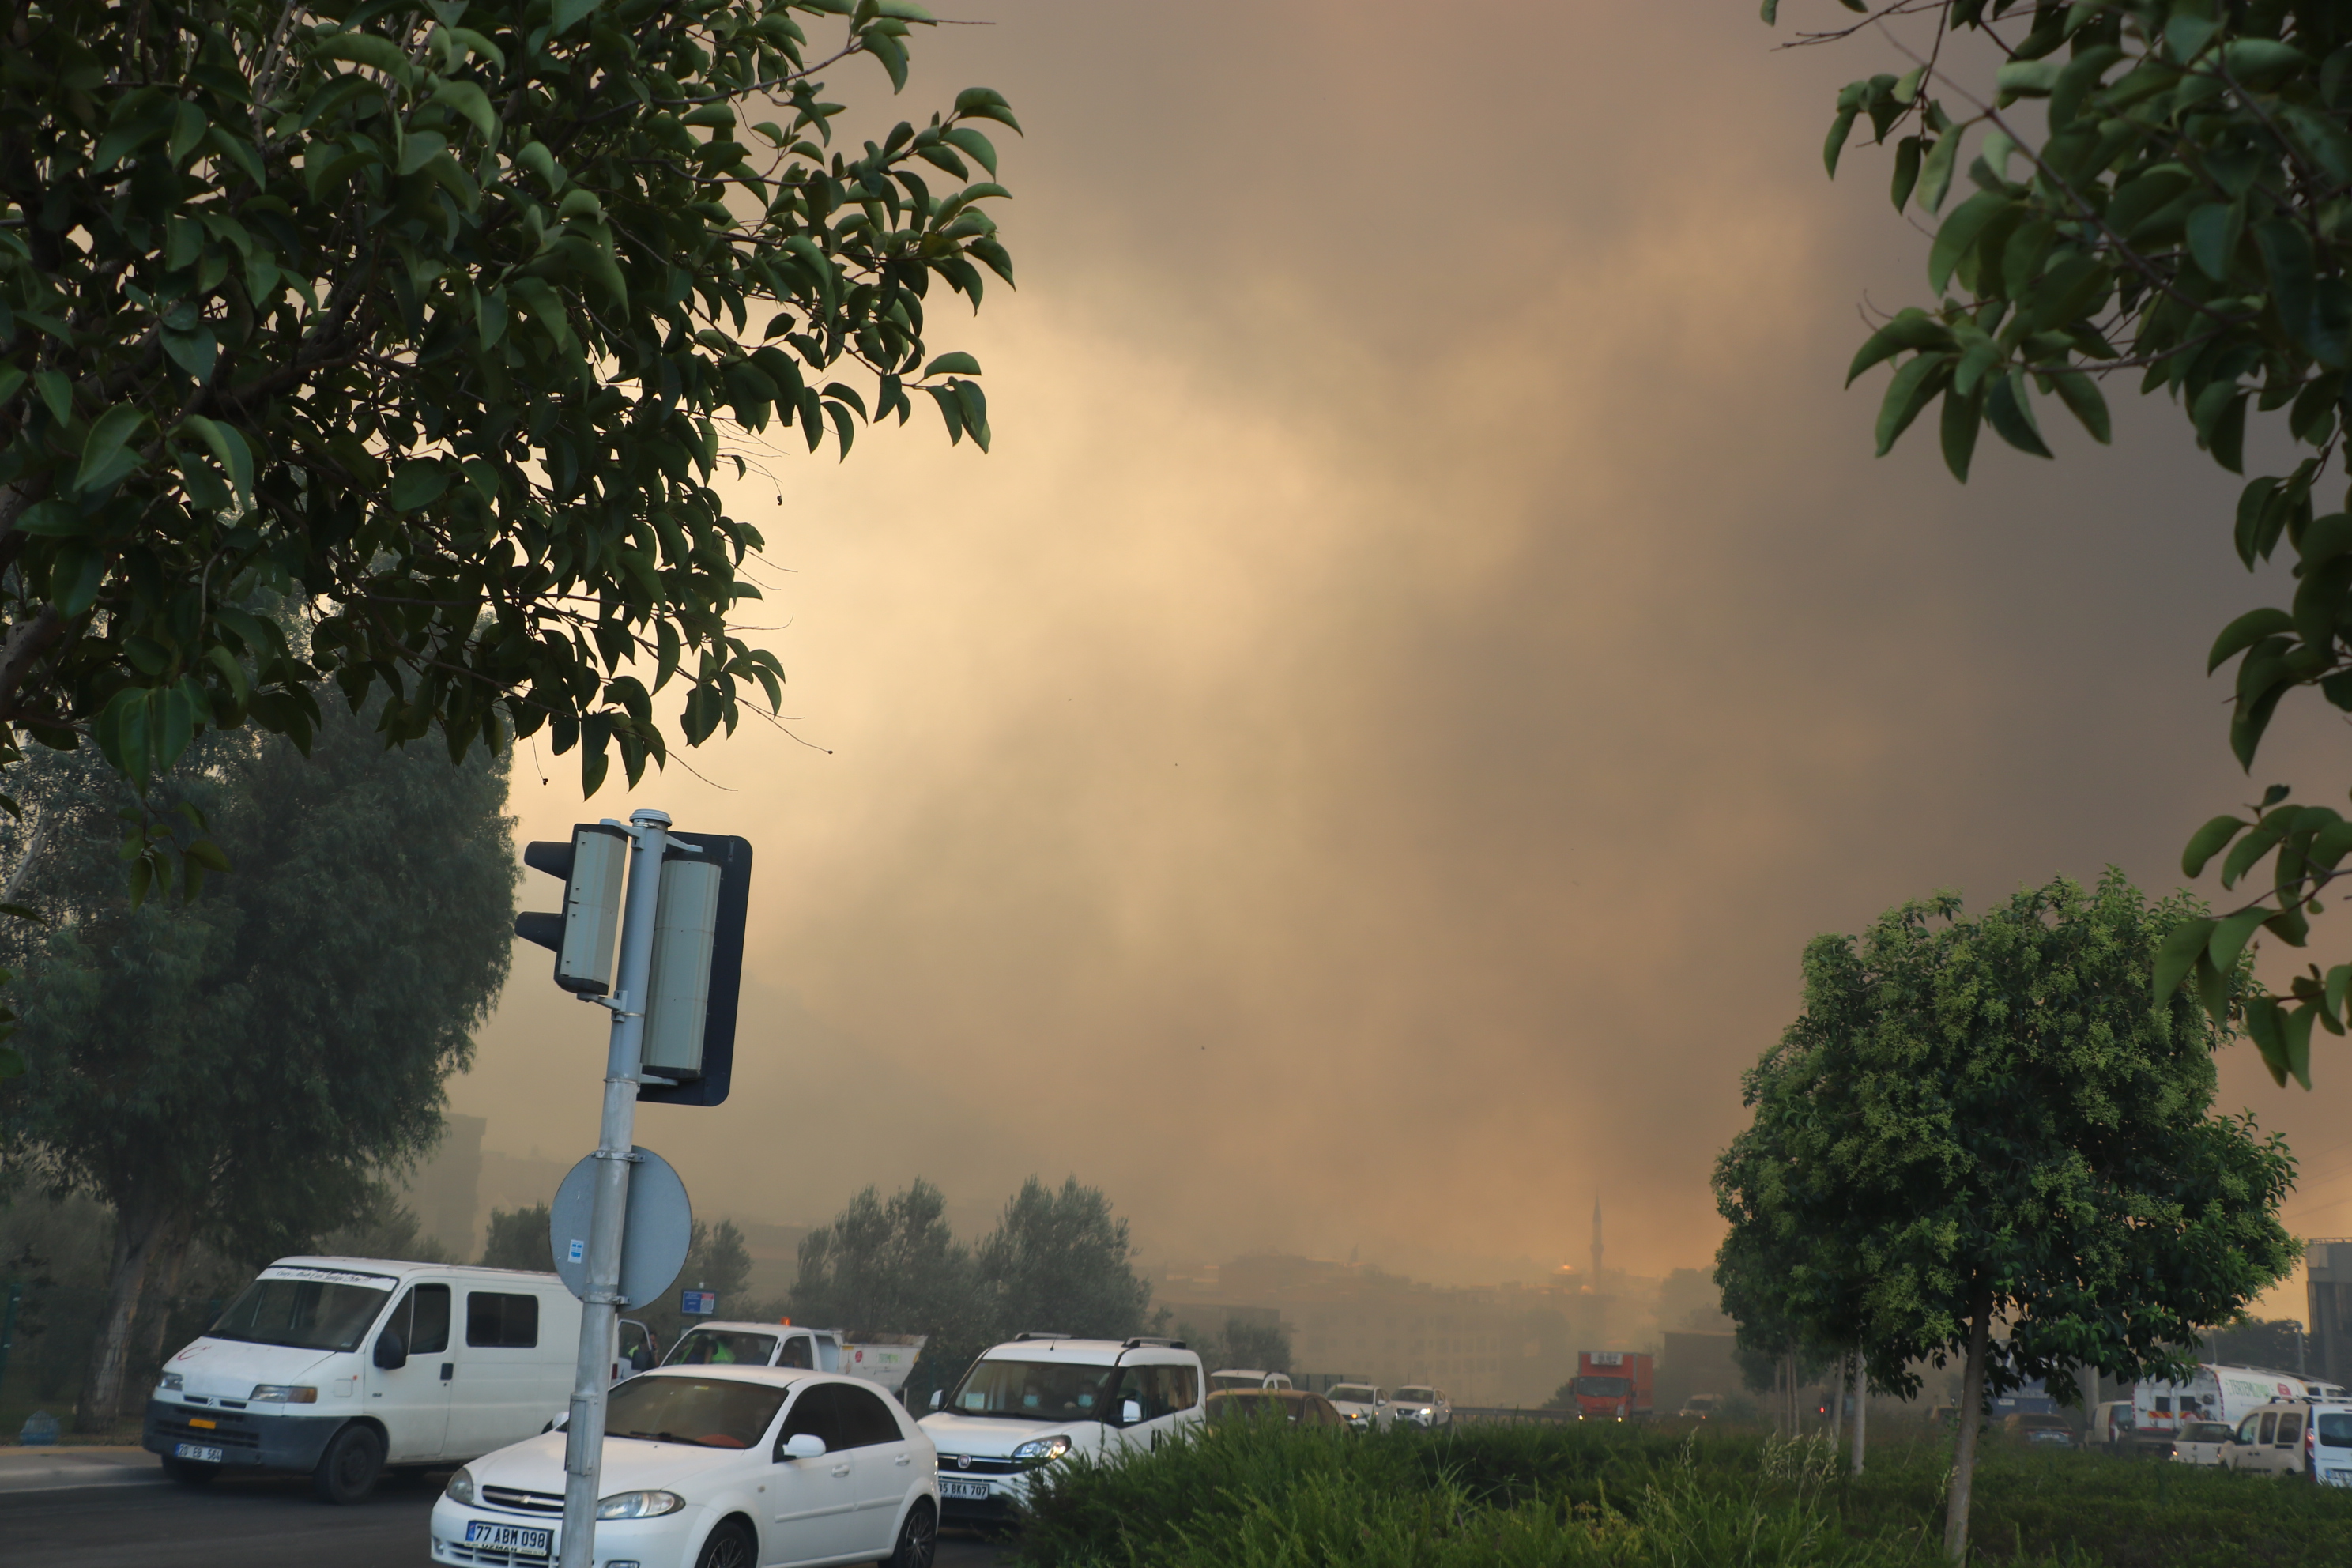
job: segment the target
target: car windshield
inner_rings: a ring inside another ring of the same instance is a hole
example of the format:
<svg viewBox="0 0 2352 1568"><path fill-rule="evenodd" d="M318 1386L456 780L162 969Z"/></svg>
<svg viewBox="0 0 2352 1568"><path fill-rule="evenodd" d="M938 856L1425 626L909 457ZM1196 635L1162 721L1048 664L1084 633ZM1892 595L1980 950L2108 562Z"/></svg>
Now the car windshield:
<svg viewBox="0 0 2352 1568"><path fill-rule="evenodd" d="M356 1348L390 1295L391 1279L371 1284L376 1277L356 1274L326 1275L322 1270L318 1278L258 1278L237 1297L205 1332L212 1338L321 1351L349 1352Z"/></svg>
<svg viewBox="0 0 2352 1568"><path fill-rule="evenodd" d="M607 1398L606 1436L723 1448L749 1448L761 1441L789 1392L787 1386L710 1377L643 1375L614 1386Z"/></svg>
<svg viewBox="0 0 2352 1568"><path fill-rule="evenodd" d="M1427 1387L1404 1387L1396 1391L1395 1398L1399 1403L1434 1404L1434 1390Z"/></svg>
<svg viewBox="0 0 2352 1568"><path fill-rule="evenodd" d="M2352 1413L2323 1412L2315 1415L2315 1422L2318 1442L2321 1446L2352 1447Z"/></svg>
<svg viewBox="0 0 2352 1568"><path fill-rule="evenodd" d="M760 1366L769 1364L773 1356L777 1335L709 1329L694 1329L675 1344L664 1365L741 1364Z"/></svg>
<svg viewBox="0 0 2352 1568"><path fill-rule="evenodd" d="M1259 1372L1232 1372L1211 1374L1210 1384L1212 1391L1258 1389L1265 1386L1265 1373Z"/></svg>
<svg viewBox="0 0 2352 1568"><path fill-rule="evenodd" d="M944 1406L958 1415L1047 1421L1100 1420L1108 1384L1118 1369L1109 1366L990 1359L974 1363Z"/></svg>
<svg viewBox="0 0 2352 1568"><path fill-rule="evenodd" d="M1622 1397L1630 1394L1632 1387L1631 1380L1622 1376L1607 1376L1587 1375L1575 1379L1575 1391L1580 1396L1613 1398Z"/></svg>
<svg viewBox="0 0 2352 1568"><path fill-rule="evenodd" d="M2234 1430L2225 1423L2210 1422L2195 1422L2188 1425L2181 1433L2181 1439L2200 1443L2222 1443L2231 1441ZM2352 1442L2352 1436L2347 1436L2347 1442Z"/></svg>
<svg viewBox="0 0 2352 1568"><path fill-rule="evenodd" d="M1299 1421L1307 1403L1305 1398L1285 1391L1255 1389L1223 1392L1213 1394L1208 1402L1208 1413L1212 1420L1229 1420L1247 1418L1281 1419L1293 1423Z"/></svg>
<svg viewBox="0 0 2352 1568"><path fill-rule="evenodd" d="M1371 1404L1377 1402L1378 1394L1374 1388L1364 1385L1341 1384L1333 1386L1327 1396L1336 1403Z"/></svg>

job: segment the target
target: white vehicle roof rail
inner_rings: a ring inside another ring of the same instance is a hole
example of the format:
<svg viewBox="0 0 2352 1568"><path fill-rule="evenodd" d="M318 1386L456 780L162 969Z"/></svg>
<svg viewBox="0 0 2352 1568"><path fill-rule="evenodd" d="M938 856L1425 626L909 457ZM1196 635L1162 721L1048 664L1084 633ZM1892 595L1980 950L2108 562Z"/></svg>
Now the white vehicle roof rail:
<svg viewBox="0 0 2352 1568"><path fill-rule="evenodd" d="M1182 1340L1160 1336L1137 1336L1127 1339L1122 1345L1124 1349L1150 1348L1187 1349L1187 1343Z"/></svg>

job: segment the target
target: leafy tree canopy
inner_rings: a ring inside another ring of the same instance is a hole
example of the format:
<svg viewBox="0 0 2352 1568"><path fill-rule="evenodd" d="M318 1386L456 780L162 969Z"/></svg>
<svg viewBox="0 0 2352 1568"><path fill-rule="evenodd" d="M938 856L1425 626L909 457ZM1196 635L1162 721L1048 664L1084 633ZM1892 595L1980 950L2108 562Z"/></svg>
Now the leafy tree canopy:
<svg viewBox="0 0 2352 1568"><path fill-rule="evenodd" d="M1857 127L1893 147L1892 203L1939 216L1927 269L1935 304L1899 310L1859 348L1847 378L1892 365L1875 430L1882 456L1933 405L1948 468L1965 481L1982 429L2030 455L2051 457L2034 400L2055 398L2100 442L2110 437L2105 386L2129 384L2173 399L2197 445L2229 472L2242 473L2250 417L2260 416L2309 453L2289 471L2250 479L2231 519L2235 552L2251 571L2285 549L2295 576L2290 602L2248 612L2218 633L2208 668L2237 661L2230 745L2248 769L2279 703L2300 687L2352 711L2352 513L2328 506L2352 401L2352 10L2326 0L1842 0L1868 20L1801 38L1822 43L1893 22L1909 67L1851 82L1838 94L1823 156L1832 176ZM2227 1015L2238 956L2260 929L2298 948L2352 847L2352 826L2334 808L2289 804L2287 785L2272 785L2257 807L2212 818L2187 845L2182 866L2194 878L2222 853L2221 885L2232 889L2270 859L2272 886L2242 909L2181 924L2154 976L2160 993L2193 975L2217 1023ZM2308 1082L2312 1028L2345 1034L2352 964L2296 977L2285 997L2246 997L2243 1021L2274 1079Z"/></svg>
<svg viewBox="0 0 2352 1568"><path fill-rule="evenodd" d="M485 1226L485 1243L480 1266L545 1272L551 1265L551 1211L547 1203L512 1210L493 1209Z"/></svg>
<svg viewBox="0 0 2352 1568"><path fill-rule="evenodd" d="M1964 1549L1973 1436L1982 1397L2040 1378L2063 1400L2073 1397L2072 1371L2090 1365L2122 1382L2180 1368L2205 1326L2226 1321L2290 1268L2298 1247L2274 1216L2294 1169L2279 1140L2256 1141L2250 1121L2212 1117L2215 1047L2227 1037L2184 990L2152 1002L2144 979L2160 941L2200 910L2185 894L2154 906L2114 871L2091 893L2062 879L1967 920L1948 895L1890 910L1860 937L1819 937L1805 950L1805 1012L1747 1080L1755 1119L1719 1159L1714 1186L1730 1229L1717 1263L1734 1314L1760 1311L1773 1330L1863 1350L1872 1384L1884 1392L1916 1393L1918 1361L1966 1357L1967 1381L1948 1543Z"/></svg>
<svg viewBox="0 0 2352 1568"><path fill-rule="evenodd" d="M201 729L254 723L307 742L320 723L314 680L327 676L395 742L439 733L453 756L545 729L594 792L615 753L632 783L668 745L655 694L681 686L677 731L690 745L736 725L747 685L775 708L782 666L729 630L761 532L727 512L714 483L730 428L789 430L846 453L859 426L934 403L952 438L990 437L974 360L926 346L934 285L978 304L985 269L1012 278L985 203L1003 196L987 125L1018 129L1002 97L980 87L858 147L835 147L823 71L866 58L903 88L910 32L930 19L907 0L338 0L303 7L261 0L65 1L8 11L0 41L0 754L24 735L62 748L90 736L114 768L142 785L173 765ZM317 607L308 646L240 606L266 588Z"/></svg>

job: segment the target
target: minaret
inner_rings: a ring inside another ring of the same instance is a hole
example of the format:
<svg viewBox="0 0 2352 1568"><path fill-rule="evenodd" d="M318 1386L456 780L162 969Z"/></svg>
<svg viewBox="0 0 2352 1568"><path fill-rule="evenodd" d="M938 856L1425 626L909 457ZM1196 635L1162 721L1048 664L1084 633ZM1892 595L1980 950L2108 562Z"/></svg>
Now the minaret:
<svg viewBox="0 0 2352 1568"><path fill-rule="evenodd" d="M1592 1216L1590 1281L1596 1291L1601 1288L1603 1261L1603 1223L1601 1199L1596 1195Z"/></svg>

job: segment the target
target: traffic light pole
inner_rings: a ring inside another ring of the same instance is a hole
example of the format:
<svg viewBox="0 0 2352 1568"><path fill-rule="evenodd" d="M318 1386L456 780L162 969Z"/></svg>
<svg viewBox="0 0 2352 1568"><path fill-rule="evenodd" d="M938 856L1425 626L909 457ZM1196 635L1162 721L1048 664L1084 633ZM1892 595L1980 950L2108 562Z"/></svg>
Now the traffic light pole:
<svg viewBox="0 0 2352 1568"><path fill-rule="evenodd" d="M611 1355L617 1323L623 1239L634 1151L634 1120L642 1072L644 1016L647 997L662 868L671 818L664 812L648 809L634 812L628 830L632 842L614 995L598 999L612 1014L592 1222L586 1257L588 1289L583 1298L579 1351L569 1409L560 1568L594 1568L594 1530Z"/></svg>

